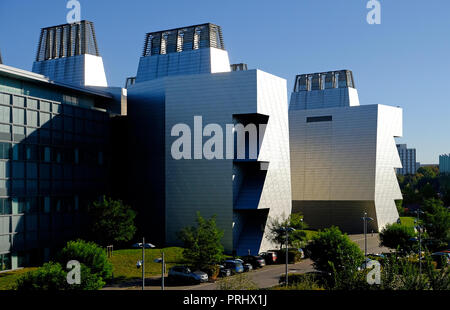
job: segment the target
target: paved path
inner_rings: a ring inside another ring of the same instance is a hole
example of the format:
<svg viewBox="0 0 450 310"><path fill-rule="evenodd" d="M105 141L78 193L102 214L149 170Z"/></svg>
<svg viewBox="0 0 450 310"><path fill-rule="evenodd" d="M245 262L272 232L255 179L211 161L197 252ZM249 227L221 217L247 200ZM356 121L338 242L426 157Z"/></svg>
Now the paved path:
<svg viewBox="0 0 450 310"><path fill-rule="evenodd" d="M281 275L285 274L285 265L268 265L261 269L258 269L247 273L251 280L257 284L259 288L268 288L277 285ZM379 246L379 235L376 233L367 235L367 240L368 254L375 254L389 251L388 249ZM190 286L165 285L167 290L217 290L217 283L205 283L200 285ZM306 273L314 270L310 259L305 259L298 263L289 265L289 272L300 273ZM106 290L141 290L141 280L139 280L122 283L104 288ZM146 290L161 290L161 281L160 277L146 278ZM349 235L350 239L359 245L359 246L364 252L364 245L365 241L363 233L356 235ZM165 283L167 283L167 276L166 278Z"/></svg>

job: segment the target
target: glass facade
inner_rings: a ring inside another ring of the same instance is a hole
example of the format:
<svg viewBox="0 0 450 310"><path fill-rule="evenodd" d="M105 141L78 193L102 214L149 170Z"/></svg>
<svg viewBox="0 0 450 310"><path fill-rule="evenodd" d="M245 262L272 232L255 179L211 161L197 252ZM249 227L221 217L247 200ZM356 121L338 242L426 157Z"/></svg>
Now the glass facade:
<svg viewBox="0 0 450 310"><path fill-rule="evenodd" d="M106 193L108 185L107 162L109 131L109 113L93 109L87 104L95 100L83 93L78 97L72 93L68 95L54 89L36 88L35 84L19 83L0 77L0 271L13 269L45 260L50 248L76 237L84 221L83 213L88 203ZM28 96L39 93L42 97ZM61 102L53 99L61 97Z"/></svg>

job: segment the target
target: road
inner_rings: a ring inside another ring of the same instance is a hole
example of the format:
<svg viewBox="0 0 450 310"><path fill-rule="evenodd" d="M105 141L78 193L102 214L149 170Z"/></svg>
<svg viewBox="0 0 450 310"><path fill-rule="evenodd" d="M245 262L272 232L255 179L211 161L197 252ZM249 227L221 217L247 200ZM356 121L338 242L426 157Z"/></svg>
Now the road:
<svg viewBox="0 0 450 310"><path fill-rule="evenodd" d="M281 275L285 275L285 265L268 265L266 267L252 271L247 274L252 281L260 288L269 288L277 285ZM168 290L217 290L217 283L205 283L200 285L190 286L167 285L164 287ZM388 249L379 247L379 239L378 234L367 234L367 242L368 254L373 254L390 251ZM289 273L306 273L314 270L311 260L305 259L298 263L289 265ZM104 290L141 290L141 280L136 280L116 285L105 287ZM160 277L146 278L146 290L161 290L161 281ZM350 239L356 243L364 252L364 234L358 235L349 235ZM165 283L167 283L167 276L166 278Z"/></svg>

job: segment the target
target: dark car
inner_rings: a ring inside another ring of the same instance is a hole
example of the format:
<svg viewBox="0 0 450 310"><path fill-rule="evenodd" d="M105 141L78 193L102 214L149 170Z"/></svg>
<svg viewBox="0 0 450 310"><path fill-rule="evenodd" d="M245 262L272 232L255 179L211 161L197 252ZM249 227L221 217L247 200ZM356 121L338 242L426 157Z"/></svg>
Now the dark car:
<svg viewBox="0 0 450 310"><path fill-rule="evenodd" d="M244 268L241 262L234 260L226 260L222 265L226 268L230 269L233 275L234 274L240 273L244 272Z"/></svg>
<svg viewBox="0 0 450 310"><path fill-rule="evenodd" d="M227 277L232 275L232 273L231 269L227 268L223 265L219 265L219 276L222 277Z"/></svg>
<svg viewBox="0 0 450 310"><path fill-rule="evenodd" d="M208 281L208 276L205 272L199 271L192 272L189 267L183 266L175 266L169 270L168 277L169 282L195 283L196 284L202 283Z"/></svg>
<svg viewBox="0 0 450 310"><path fill-rule="evenodd" d="M267 265L268 264L275 264L277 261L277 256L276 252L270 251L268 252L260 253L260 256L264 258Z"/></svg>
<svg viewBox="0 0 450 310"><path fill-rule="evenodd" d="M246 257L245 255L242 259L244 262L252 265L254 269L264 267L266 264L265 259L262 257L260 256L248 255Z"/></svg>

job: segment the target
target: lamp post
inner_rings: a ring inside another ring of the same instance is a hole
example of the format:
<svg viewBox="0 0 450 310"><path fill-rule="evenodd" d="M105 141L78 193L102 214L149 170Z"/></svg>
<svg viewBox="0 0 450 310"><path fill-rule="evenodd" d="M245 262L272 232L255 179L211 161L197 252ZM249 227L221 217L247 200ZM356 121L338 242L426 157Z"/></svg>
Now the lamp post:
<svg viewBox="0 0 450 310"><path fill-rule="evenodd" d="M154 260L154 262L163 264L162 265L161 278L161 290L164 290L165 288L164 280L165 270L165 260L164 251L161 251L162 257Z"/></svg>
<svg viewBox="0 0 450 310"><path fill-rule="evenodd" d="M156 247L152 244L148 243L146 245L145 241L145 237L143 237L142 242L142 244L138 244L139 247L142 247L142 260L137 262L137 268L138 268L142 267L142 290L146 289L145 288L145 248L148 247L152 248Z"/></svg>
<svg viewBox="0 0 450 310"><path fill-rule="evenodd" d="M373 218L367 216L367 212L365 210L364 215L361 219L363 220L364 226L364 230L365 248L365 258L367 258L367 221L373 221ZM367 261L365 260L364 264L366 268Z"/></svg>
<svg viewBox="0 0 450 310"><path fill-rule="evenodd" d="M286 276L285 274L286 288L288 285L288 243L289 245L288 240L289 232L291 232L295 231L295 229L291 227L284 227L280 229L281 232L285 232L286 236L285 244L286 250Z"/></svg>

